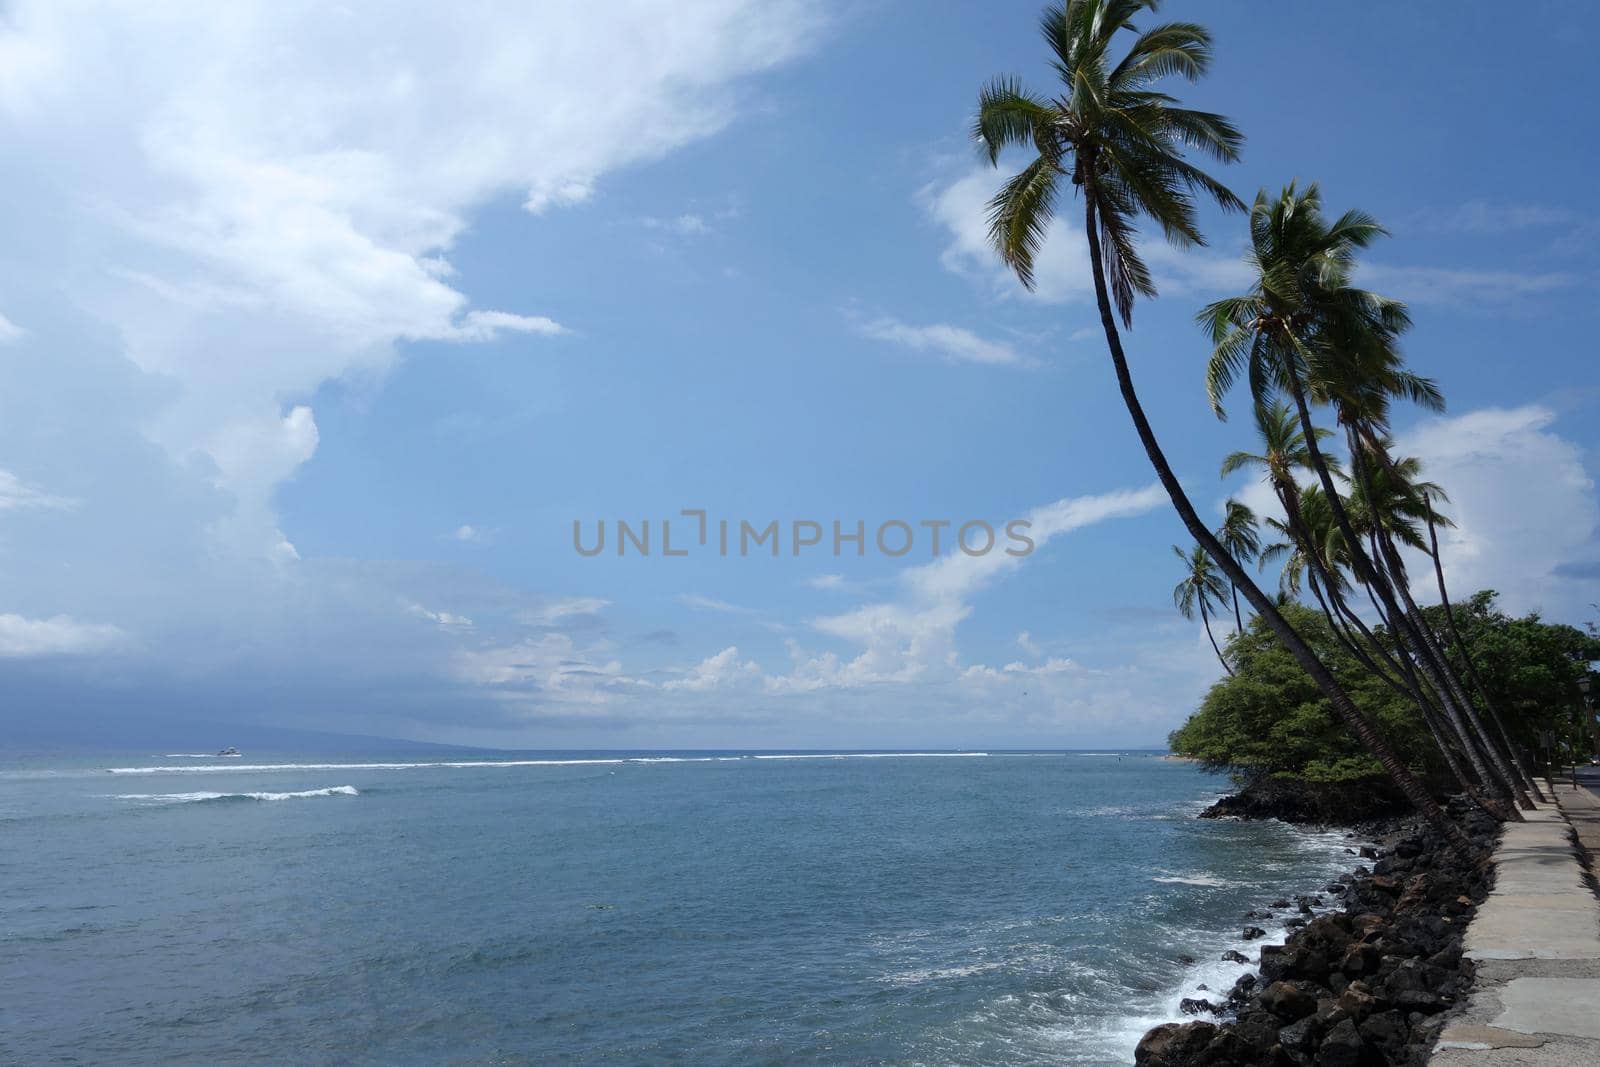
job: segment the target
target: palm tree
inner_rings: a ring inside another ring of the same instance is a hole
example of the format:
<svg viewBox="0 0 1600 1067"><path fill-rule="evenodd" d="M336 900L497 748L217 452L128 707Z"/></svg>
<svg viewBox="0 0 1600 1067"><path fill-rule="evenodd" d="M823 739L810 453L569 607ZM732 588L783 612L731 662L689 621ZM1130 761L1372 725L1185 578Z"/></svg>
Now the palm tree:
<svg viewBox="0 0 1600 1067"><path fill-rule="evenodd" d="M1213 349L1205 380L1214 411L1225 418L1221 400L1237 378L1245 374L1258 407L1281 390L1293 398L1307 450L1344 539L1356 579L1374 594L1394 636L1415 650L1418 668L1438 695L1453 726L1478 734L1478 743L1464 737L1474 768L1487 785L1496 785L1528 807L1521 787L1481 728L1441 648L1425 625L1403 579L1392 573L1400 558L1380 527L1368 531L1374 550L1369 554L1334 482L1333 467L1322 451L1309 406L1314 402L1332 402L1348 432L1386 418L1389 398L1400 396L1433 408L1443 404L1434 383L1405 370L1396 342L1410 321L1402 304L1350 285L1356 254L1386 232L1374 219L1352 210L1330 223L1322 216L1320 190L1314 184L1301 191L1292 183L1273 199L1262 189L1250 212L1251 249L1248 258L1256 279L1248 293L1209 304L1197 317L1211 334ZM1359 443L1352 436L1352 465L1365 477Z"/></svg>
<svg viewBox="0 0 1600 1067"><path fill-rule="evenodd" d="M1177 546L1172 546L1173 553L1185 564L1186 575L1173 589L1174 604L1184 618L1192 620L1198 612L1208 638L1219 661L1230 676L1233 672L1216 641L1210 626L1210 613L1225 604L1228 587L1208 554L1197 544L1187 553Z"/></svg>
<svg viewBox="0 0 1600 1067"><path fill-rule="evenodd" d="M974 132L993 166L1007 147L1028 149L1035 157L1005 183L989 206L990 241L1024 286L1033 286L1033 266L1064 184L1082 194L1084 227L1100 319L1122 398L1149 459L1189 533L1237 587L1328 698L1337 713L1412 803L1463 851L1476 851L1382 738L1312 650L1205 525L1169 465L1138 398L1115 318L1130 326L1135 295L1155 296L1154 283L1135 245L1138 219L1153 220L1170 242L1180 247L1204 243L1196 223L1195 194L1207 197L1225 209L1243 209L1236 195L1183 158L1183 147L1195 149L1223 162L1236 161L1243 137L1224 116L1180 107L1174 98L1149 86L1172 74L1194 82L1208 69L1211 57L1210 33L1194 23L1165 23L1139 33L1131 23L1139 13L1156 7L1154 0L1066 0L1045 10L1040 28L1063 86L1058 96L1047 97L1025 90L1015 78L998 78L982 89ZM1123 58L1113 61L1111 46L1125 29L1135 36Z"/></svg>
<svg viewBox="0 0 1600 1067"><path fill-rule="evenodd" d="M1260 556L1261 546L1260 534L1254 511L1246 505L1230 497L1225 504L1225 516L1221 525L1216 531L1217 540L1240 564L1253 562ZM1237 586L1229 581L1229 586L1236 623L1236 634L1242 634L1242 615L1240 610Z"/></svg>

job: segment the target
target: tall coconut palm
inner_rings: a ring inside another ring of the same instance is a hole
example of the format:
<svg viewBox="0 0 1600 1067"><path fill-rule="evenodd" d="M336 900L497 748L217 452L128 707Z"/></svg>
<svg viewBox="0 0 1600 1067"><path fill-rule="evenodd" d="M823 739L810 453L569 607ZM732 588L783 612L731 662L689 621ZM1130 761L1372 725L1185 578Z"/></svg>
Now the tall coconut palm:
<svg viewBox="0 0 1600 1067"><path fill-rule="evenodd" d="M1237 377L1246 376L1258 407L1279 390L1293 398L1309 455L1346 543L1356 579L1374 593L1393 634L1414 649L1419 669L1439 696L1452 723L1480 736L1466 740L1475 771L1492 787L1525 802L1520 784L1476 722L1472 707L1463 705L1461 687L1405 587L1387 569L1399 560L1380 531L1373 536L1375 551L1369 553L1344 505L1312 420L1311 403L1333 402L1342 419L1360 405L1369 419L1387 411L1388 397L1401 396L1428 405L1441 402L1432 383L1404 369L1397 338L1410 324L1402 304L1351 285L1357 253L1386 232L1375 220L1356 210L1330 222L1322 215L1320 190L1314 184L1301 191L1293 182L1274 198L1262 189L1250 211L1251 248L1247 258L1255 277L1249 292L1209 304L1197 317L1211 334L1213 349L1205 381L1214 410L1223 417L1222 399Z"/></svg>
<svg viewBox="0 0 1600 1067"><path fill-rule="evenodd" d="M1034 261L1065 186L1082 196L1084 228L1100 320L1122 398L1152 466L1189 533L1241 592L1330 701L1334 709L1412 803L1462 850L1475 851L1412 772L1403 764L1309 646L1205 525L1169 465L1140 402L1115 320L1130 326L1135 296L1153 296L1156 288L1135 244L1139 219L1149 219L1178 247L1202 244L1193 197L1204 196L1226 209L1242 209L1242 202L1221 184L1182 157L1186 147L1227 163L1237 158L1243 135L1221 115L1179 107L1175 98L1151 88L1152 82L1174 75L1194 82L1210 67L1211 35L1200 25L1174 22L1136 31L1133 18L1157 5L1151 0L1067 0L1046 9L1040 27L1062 86L1055 97L1029 92L1015 78L998 78L982 89L974 132L994 166L1008 147L1028 150L1034 157L1004 185L990 205L989 230L993 245L1024 286L1032 288ZM1134 36L1125 55L1116 59L1111 47L1125 30Z"/></svg>
<svg viewBox="0 0 1600 1067"><path fill-rule="evenodd" d="M1236 560L1243 564L1255 562L1261 551L1261 540L1257 519L1253 510L1237 500L1231 498L1226 501L1224 519L1216 532L1217 540ZM1237 585L1228 582L1236 624L1236 634L1242 634L1242 620Z"/></svg>
<svg viewBox="0 0 1600 1067"><path fill-rule="evenodd" d="M1210 613L1225 605L1229 588L1210 556L1198 544L1188 552L1174 545L1172 550L1185 567L1185 576L1173 589L1174 604L1185 619L1192 619L1198 614L1218 660L1231 677L1233 672L1215 638L1210 625Z"/></svg>

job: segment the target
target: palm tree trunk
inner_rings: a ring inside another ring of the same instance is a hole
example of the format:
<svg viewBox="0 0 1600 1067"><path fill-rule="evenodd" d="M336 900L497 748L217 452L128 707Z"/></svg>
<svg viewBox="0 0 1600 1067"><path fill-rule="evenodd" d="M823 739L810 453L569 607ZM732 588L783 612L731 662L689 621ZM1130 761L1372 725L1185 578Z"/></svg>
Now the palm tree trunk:
<svg viewBox="0 0 1600 1067"><path fill-rule="evenodd" d="M1235 614L1236 620L1236 634L1242 634L1242 616L1240 611L1239 600L1237 585L1230 582L1230 586Z"/></svg>
<svg viewBox="0 0 1600 1067"><path fill-rule="evenodd" d="M1484 778L1486 786L1497 778L1519 809L1532 810L1535 806L1506 762L1482 723L1411 594L1397 547L1381 522L1373 522L1372 529L1375 551L1373 560L1381 560L1391 578L1388 603L1393 603L1393 594L1397 593L1404 606L1405 617L1418 645L1419 663L1434 685L1447 709L1453 704L1458 710L1451 719L1463 718L1480 743L1468 752L1477 767L1479 747L1495 773L1495 779ZM1369 500L1375 498L1364 452L1352 438L1352 467L1366 489ZM1513 821L1523 821L1519 811L1512 809Z"/></svg>
<svg viewBox="0 0 1600 1067"><path fill-rule="evenodd" d="M1329 699L1337 715L1375 758L1403 795L1464 855L1477 856L1478 850L1433 799L1424 784L1402 763L1326 667L1231 555L1225 551L1198 515L1168 463L1139 400L1115 323L1105 280L1093 180L1084 182L1086 231L1098 308L1120 391L1139 438L1158 477L1188 531L1235 584L1283 645Z"/></svg>
<svg viewBox="0 0 1600 1067"><path fill-rule="evenodd" d="M1203 593L1199 599L1199 608L1204 629L1218 659L1229 676L1233 676L1234 672L1227 662L1217 643L1210 627L1208 611Z"/></svg>
<svg viewBox="0 0 1600 1067"><path fill-rule="evenodd" d="M1481 698L1490 719L1498 732L1513 767L1519 775L1525 788L1541 803L1548 802L1524 764L1518 757L1516 748L1475 666L1474 659L1457 625L1442 569L1442 564L1431 499L1424 493L1432 559L1442 606L1451 634L1461 652L1470 680Z"/></svg>
<svg viewBox="0 0 1600 1067"><path fill-rule="evenodd" d="M1447 682L1441 677L1424 635L1415 632L1412 620L1400 610L1385 576L1364 550L1332 478L1331 470L1319 446L1304 387L1297 367L1285 360L1285 376L1296 404L1308 455L1323 487L1336 522L1346 540L1357 578L1370 584L1384 604L1391 628L1397 637L1405 630L1418 654L1418 664L1438 692L1453 725L1457 725L1462 712L1453 706ZM1486 785L1497 780L1486 772L1478 745L1468 745L1467 754L1475 770ZM1502 783L1513 796L1520 791L1507 774ZM1352 455L1352 464L1359 466L1359 456Z"/></svg>

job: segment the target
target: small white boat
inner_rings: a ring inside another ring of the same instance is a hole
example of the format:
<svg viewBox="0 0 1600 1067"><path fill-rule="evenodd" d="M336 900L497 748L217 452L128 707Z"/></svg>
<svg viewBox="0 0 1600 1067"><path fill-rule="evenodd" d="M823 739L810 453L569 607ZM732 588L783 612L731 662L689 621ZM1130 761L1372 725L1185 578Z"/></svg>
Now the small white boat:
<svg viewBox="0 0 1600 1067"><path fill-rule="evenodd" d="M234 758L241 757L241 752L235 747L230 746L220 751L216 754L219 757L225 757Z"/></svg>

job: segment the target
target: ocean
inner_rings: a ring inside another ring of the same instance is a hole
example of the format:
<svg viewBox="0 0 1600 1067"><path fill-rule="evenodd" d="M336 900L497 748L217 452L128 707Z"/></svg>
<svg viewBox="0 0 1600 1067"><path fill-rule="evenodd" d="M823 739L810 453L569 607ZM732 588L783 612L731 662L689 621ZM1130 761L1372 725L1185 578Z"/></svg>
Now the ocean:
<svg viewBox="0 0 1600 1067"><path fill-rule="evenodd" d="M1228 782L1150 753L554 753L435 758L251 753L229 760L174 753L6 760L0 776L0 1062L35 1064L1127 1064L1145 1028L1177 1016L1182 996L1223 995L1243 968L1219 957L1242 942L1243 912L1286 894L1314 891L1358 862L1344 833L1194 818Z"/></svg>

